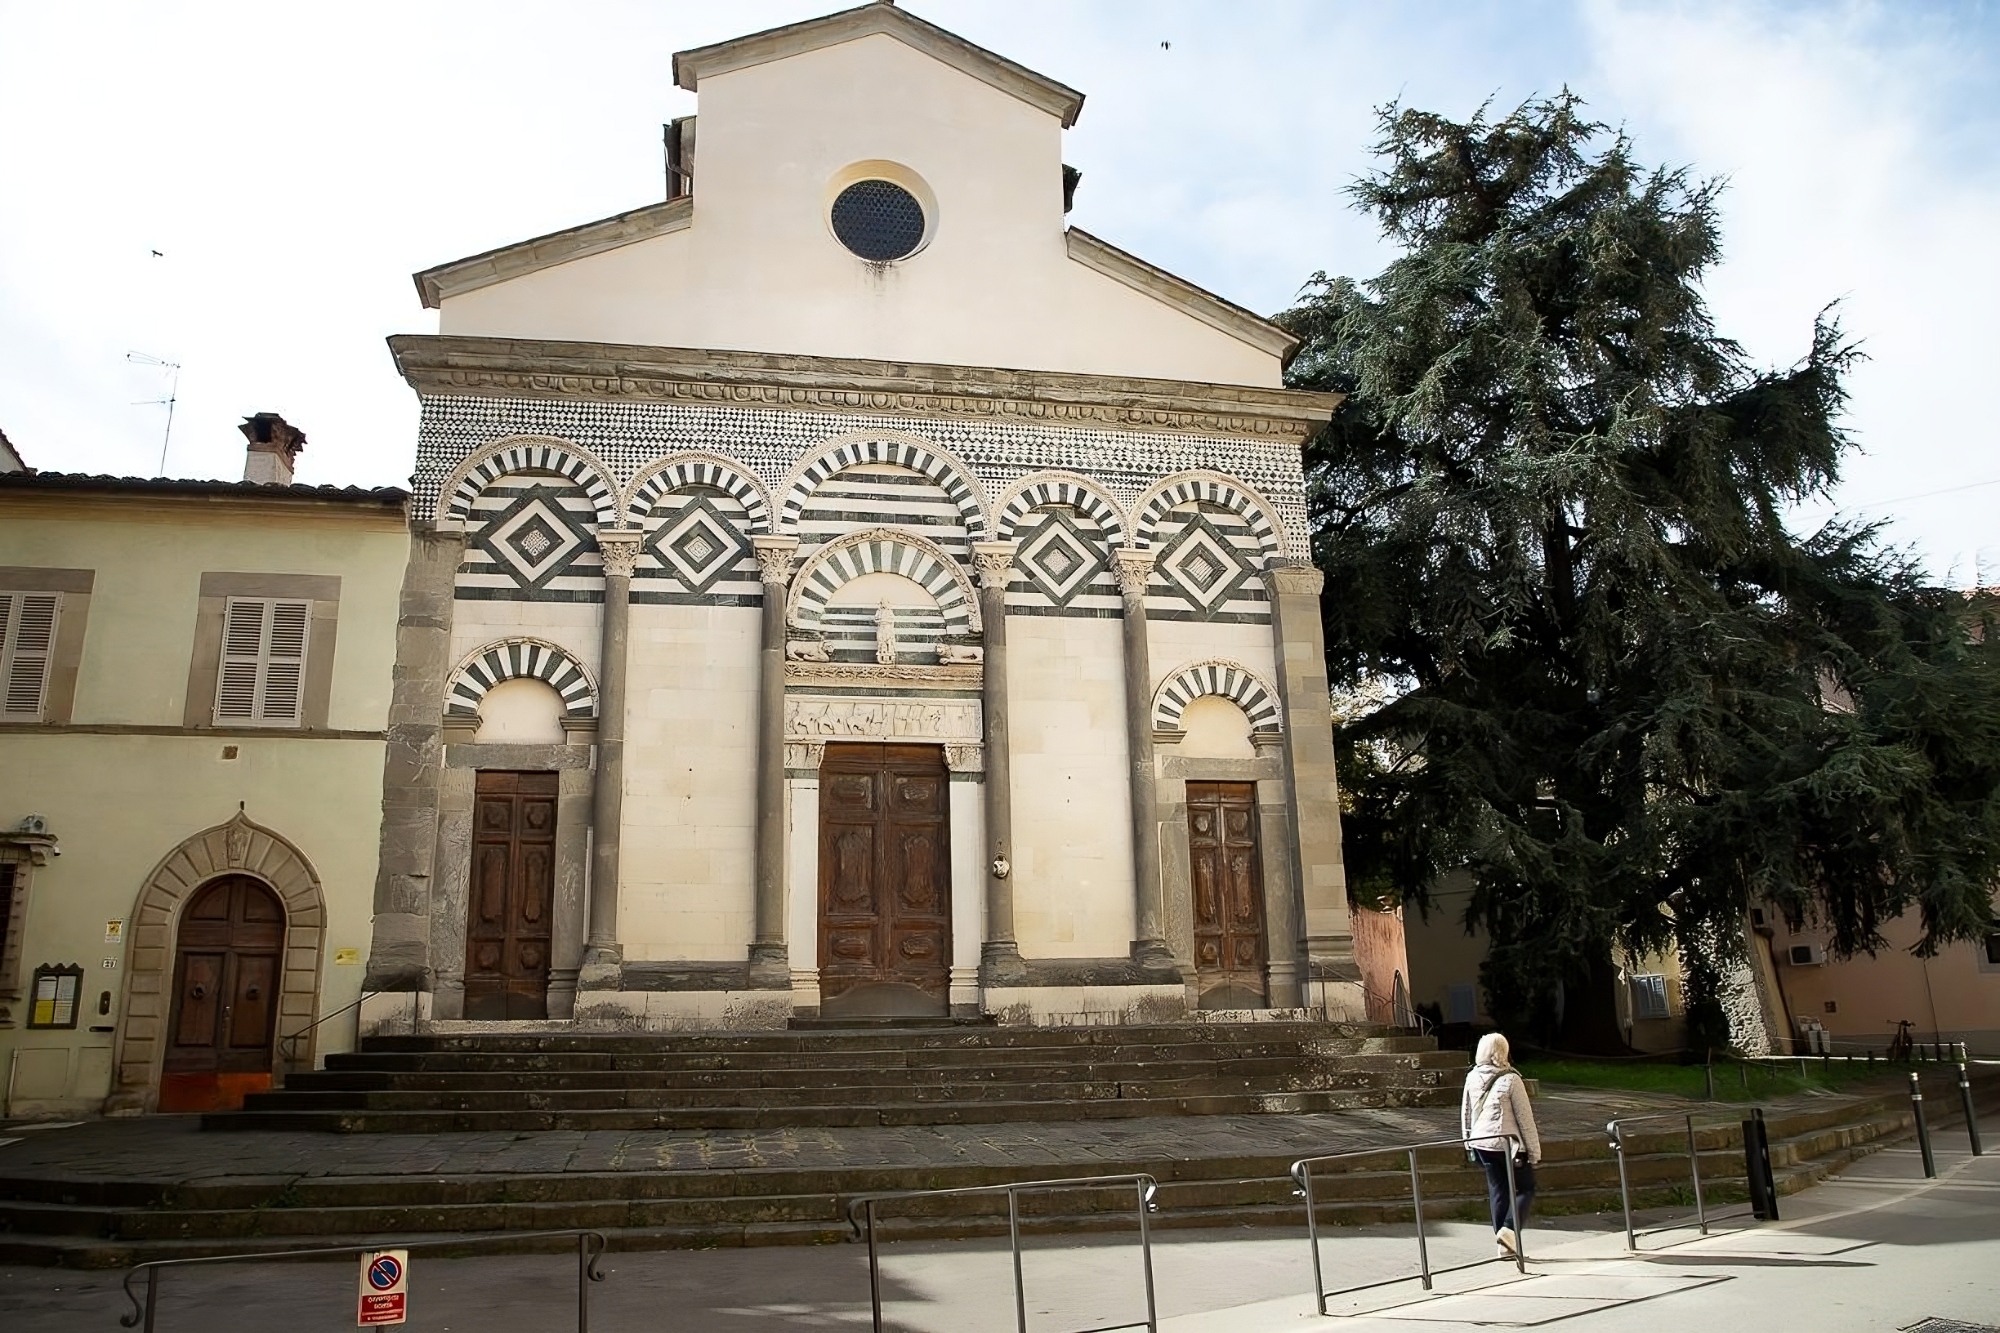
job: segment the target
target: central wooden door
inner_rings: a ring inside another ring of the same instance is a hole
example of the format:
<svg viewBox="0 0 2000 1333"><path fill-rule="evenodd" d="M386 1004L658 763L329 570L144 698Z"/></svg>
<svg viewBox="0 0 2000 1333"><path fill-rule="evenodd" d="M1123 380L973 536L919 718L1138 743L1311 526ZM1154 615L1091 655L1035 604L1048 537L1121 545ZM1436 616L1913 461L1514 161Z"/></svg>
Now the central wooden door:
<svg viewBox="0 0 2000 1333"><path fill-rule="evenodd" d="M1209 1009L1262 1007L1266 1002L1264 892L1257 835L1257 813L1254 783L1187 782L1188 831L1192 865L1194 951L1201 1008Z"/></svg>
<svg viewBox="0 0 2000 1333"><path fill-rule="evenodd" d="M950 908L948 830L948 775L941 746L829 743L821 769L819 859L819 955L823 1014L834 1017L943 1015L949 1011Z"/></svg>
<svg viewBox="0 0 2000 1333"><path fill-rule="evenodd" d="M177 942L170 1035L163 1061L160 1109L167 1112L239 1108L245 1092L269 1088L286 920L282 904L269 888L254 878L234 874L211 882L196 893L182 913Z"/></svg>
<svg viewBox="0 0 2000 1333"><path fill-rule="evenodd" d="M480 771L476 779L474 833L464 985L464 1018L472 1020L546 1019L551 946L556 813L559 775L554 772Z"/></svg>

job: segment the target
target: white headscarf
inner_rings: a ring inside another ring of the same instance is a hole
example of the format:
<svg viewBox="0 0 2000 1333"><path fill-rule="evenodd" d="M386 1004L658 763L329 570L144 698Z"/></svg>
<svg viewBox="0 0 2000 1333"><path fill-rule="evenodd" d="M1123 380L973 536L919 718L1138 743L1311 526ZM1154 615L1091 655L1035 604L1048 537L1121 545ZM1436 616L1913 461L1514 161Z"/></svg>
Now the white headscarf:
<svg viewBox="0 0 2000 1333"><path fill-rule="evenodd" d="M1481 1038L1476 1049L1476 1064L1482 1066L1492 1066L1503 1069L1509 1068L1510 1044L1502 1033L1492 1032Z"/></svg>

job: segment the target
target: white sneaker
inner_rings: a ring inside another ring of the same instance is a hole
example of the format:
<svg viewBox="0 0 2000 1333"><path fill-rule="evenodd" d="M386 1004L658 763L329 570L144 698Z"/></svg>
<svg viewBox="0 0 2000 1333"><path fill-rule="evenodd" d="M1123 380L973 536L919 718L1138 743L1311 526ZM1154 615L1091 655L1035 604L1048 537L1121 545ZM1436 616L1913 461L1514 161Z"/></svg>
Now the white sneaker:
<svg viewBox="0 0 2000 1333"><path fill-rule="evenodd" d="M1518 1236L1513 1228L1503 1227L1496 1234L1496 1240L1498 1244L1499 1253L1510 1256L1518 1254Z"/></svg>

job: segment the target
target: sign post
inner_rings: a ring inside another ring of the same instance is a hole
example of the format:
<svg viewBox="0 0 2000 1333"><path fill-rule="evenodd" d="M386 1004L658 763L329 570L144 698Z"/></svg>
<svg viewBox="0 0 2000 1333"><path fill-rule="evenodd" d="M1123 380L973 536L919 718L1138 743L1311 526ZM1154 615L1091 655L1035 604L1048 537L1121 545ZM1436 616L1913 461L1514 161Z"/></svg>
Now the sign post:
<svg viewBox="0 0 2000 1333"><path fill-rule="evenodd" d="M384 1250L363 1253L361 1257L357 1325L363 1327L404 1323L407 1316L407 1250Z"/></svg>

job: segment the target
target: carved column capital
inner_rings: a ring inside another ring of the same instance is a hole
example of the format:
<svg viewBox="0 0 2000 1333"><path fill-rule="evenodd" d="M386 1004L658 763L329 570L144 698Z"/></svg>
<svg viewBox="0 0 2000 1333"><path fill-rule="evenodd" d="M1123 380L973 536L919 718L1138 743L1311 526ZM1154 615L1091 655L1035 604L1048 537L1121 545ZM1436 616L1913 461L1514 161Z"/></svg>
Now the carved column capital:
<svg viewBox="0 0 2000 1333"><path fill-rule="evenodd" d="M984 589L1005 589L1010 579L1019 544L1013 542L979 542L973 544L973 557L980 585Z"/></svg>
<svg viewBox="0 0 2000 1333"><path fill-rule="evenodd" d="M797 537L781 535L754 535L751 541L759 569L760 582L788 586L792 576L800 541Z"/></svg>
<svg viewBox="0 0 2000 1333"><path fill-rule="evenodd" d="M645 534L640 529L601 529L595 534L606 578L618 577L628 578L632 576Z"/></svg>
<svg viewBox="0 0 2000 1333"><path fill-rule="evenodd" d="M1135 548L1122 546L1113 551L1114 569L1121 593L1126 596L1145 596L1148 590L1151 574L1158 552L1151 548Z"/></svg>
<svg viewBox="0 0 2000 1333"><path fill-rule="evenodd" d="M1318 596L1324 585L1324 573L1310 563L1286 563L1273 565L1266 570L1265 576L1273 594L1277 596L1294 595Z"/></svg>

